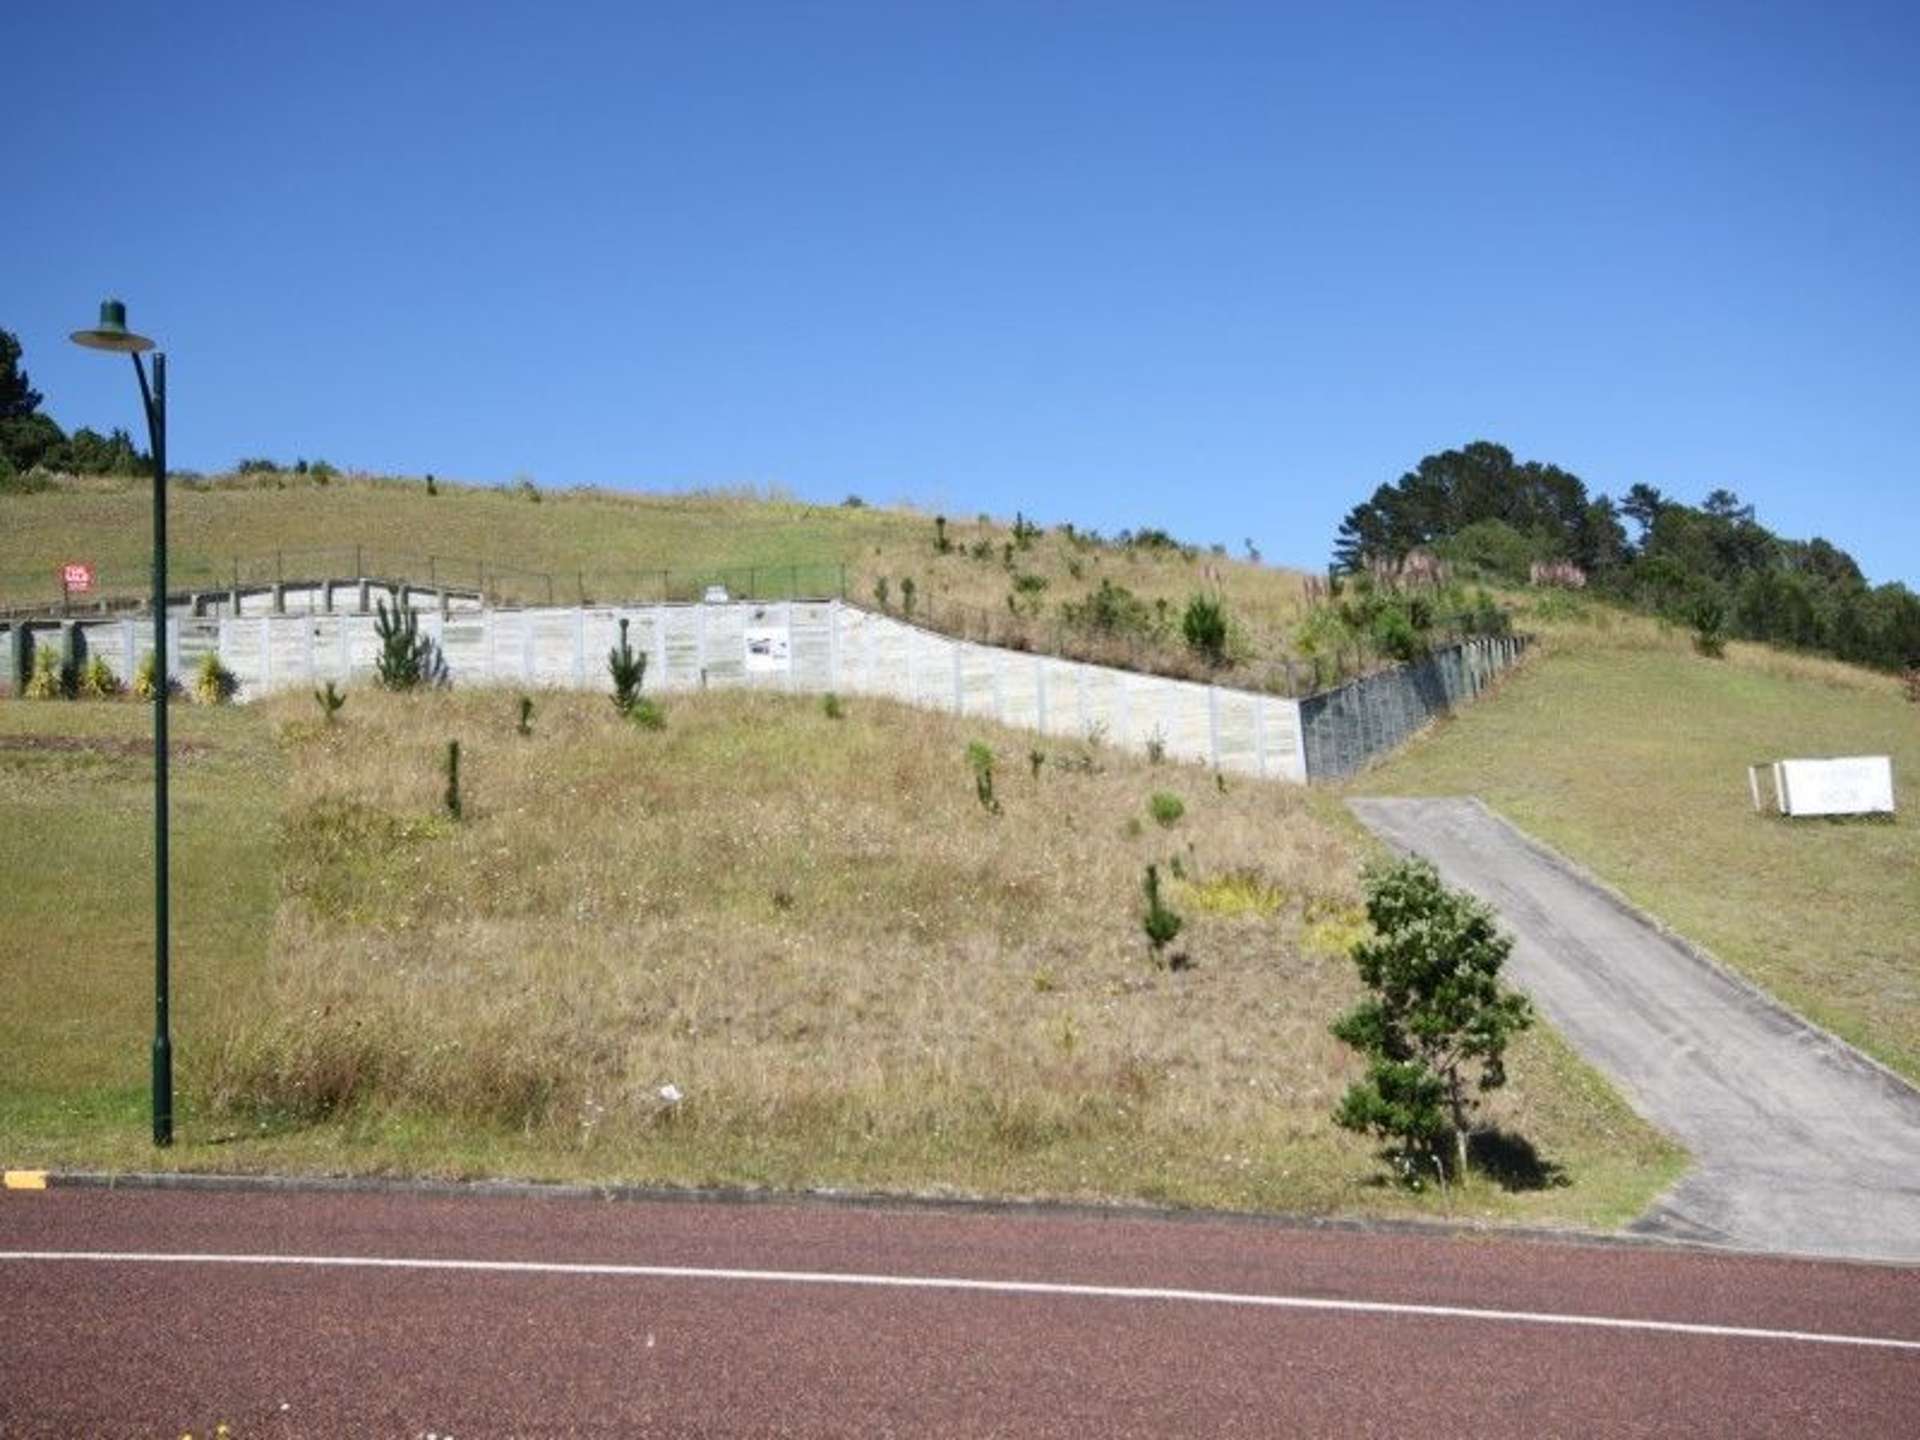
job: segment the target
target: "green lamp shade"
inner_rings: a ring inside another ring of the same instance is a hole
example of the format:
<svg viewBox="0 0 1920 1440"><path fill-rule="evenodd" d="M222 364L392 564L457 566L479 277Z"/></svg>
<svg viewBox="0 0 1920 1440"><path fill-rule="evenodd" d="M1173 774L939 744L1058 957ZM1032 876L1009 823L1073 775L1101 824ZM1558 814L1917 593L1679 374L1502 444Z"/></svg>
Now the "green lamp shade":
<svg viewBox="0 0 1920 1440"><path fill-rule="evenodd" d="M137 353L153 349L153 340L127 330L125 304L118 300L109 299L101 302L99 322L96 328L72 332L71 339L77 344L87 348L120 353Z"/></svg>

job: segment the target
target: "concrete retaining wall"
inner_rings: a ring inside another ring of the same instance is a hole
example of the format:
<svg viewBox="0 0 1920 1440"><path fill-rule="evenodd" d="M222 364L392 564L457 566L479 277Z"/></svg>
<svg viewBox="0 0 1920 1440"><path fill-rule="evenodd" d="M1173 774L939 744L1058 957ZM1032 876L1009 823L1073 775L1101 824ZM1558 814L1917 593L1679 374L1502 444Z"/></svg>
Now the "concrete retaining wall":
<svg viewBox="0 0 1920 1440"><path fill-rule="evenodd" d="M1473 641L1414 665L1301 701L959 641L838 600L759 603L423 610L420 628L439 645L453 683L612 690L605 658L627 620L629 645L648 654L647 690L672 691L722 685L875 695L1069 738L1098 739L1137 752L1157 743L1169 759L1205 764L1228 773L1291 780L1343 775L1402 740L1431 715L1469 698L1520 653L1515 641ZM205 654L215 652L237 680L242 701L281 688L373 683L379 646L374 617L338 605L333 613L169 615L169 669L184 684ZM126 616L72 621L87 655L101 657L125 681L153 645L151 619ZM0 632L0 675L10 676L20 624ZM31 625L35 645L61 642L57 622Z"/></svg>

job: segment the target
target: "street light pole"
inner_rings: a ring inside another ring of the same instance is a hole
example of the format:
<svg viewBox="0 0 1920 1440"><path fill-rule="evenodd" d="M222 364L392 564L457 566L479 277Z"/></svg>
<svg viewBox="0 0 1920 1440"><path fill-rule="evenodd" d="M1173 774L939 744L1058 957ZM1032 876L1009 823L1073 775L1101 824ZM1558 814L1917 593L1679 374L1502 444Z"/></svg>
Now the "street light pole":
<svg viewBox="0 0 1920 1440"><path fill-rule="evenodd" d="M166 496L166 358L163 352L154 354L151 386L140 354L154 343L126 329L124 305L115 299L102 302L98 328L74 332L71 338L84 347L130 354L135 369L147 422L153 466L152 497L153 544L152 597L154 676L155 866L154 914L155 932L155 1023L151 1056L152 1135L155 1146L168 1147L173 1139L172 1051L170 1033L168 714Z"/></svg>

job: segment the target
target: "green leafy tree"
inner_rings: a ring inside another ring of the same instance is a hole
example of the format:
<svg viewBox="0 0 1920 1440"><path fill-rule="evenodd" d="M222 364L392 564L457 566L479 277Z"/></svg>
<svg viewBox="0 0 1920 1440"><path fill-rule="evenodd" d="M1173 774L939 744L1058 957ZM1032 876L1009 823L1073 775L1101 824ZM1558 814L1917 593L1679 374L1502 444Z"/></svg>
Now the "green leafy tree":
<svg viewBox="0 0 1920 1440"><path fill-rule="evenodd" d="M1439 1165L1443 1142L1452 1135L1454 1174L1464 1171L1476 1092L1492 1091L1505 1083L1504 1054L1509 1040L1532 1023L1531 1003L1500 983L1500 972L1512 946L1484 904L1447 888L1427 862L1411 860L1367 872L1367 913L1374 935L1354 945L1352 956L1369 996L1332 1024L1332 1034L1367 1057L1367 1074L1348 1088L1333 1116L1341 1127L1387 1140L1412 1176L1425 1164Z"/></svg>
<svg viewBox="0 0 1920 1440"><path fill-rule="evenodd" d="M37 412L43 396L31 386L29 375L20 366L22 351L17 335L0 328L0 421L26 417Z"/></svg>

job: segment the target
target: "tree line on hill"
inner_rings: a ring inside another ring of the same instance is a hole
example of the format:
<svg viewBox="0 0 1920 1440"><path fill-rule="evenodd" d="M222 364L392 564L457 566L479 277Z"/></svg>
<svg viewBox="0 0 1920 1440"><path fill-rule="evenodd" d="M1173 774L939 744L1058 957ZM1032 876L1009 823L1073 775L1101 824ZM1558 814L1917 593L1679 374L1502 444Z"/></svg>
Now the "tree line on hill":
<svg viewBox="0 0 1920 1440"><path fill-rule="evenodd" d="M1701 629L1833 655L1844 660L1890 670L1920 668L1920 596L1898 582L1871 586L1850 554L1824 539L1796 540L1777 535L1755 520L1754 508L1728 489L1715 489L1694 507L1646 483L1634 483L1620 500L1590 493L1579 477L1553 464L1517 460L1502 445L1478 441L1424 457L1416 467L1351 510L1339 527L1333 557L1335 570L1353 574L1424 551L1492 582L1576 584L1628 605Z"/></svg>
<svg viewBox="0 0 1920 1440"><path fill-rule="evenodd" d="M41 488L29 482L36 473L103 474L144 474L151 466L150 456L136 447L128 430L117 428L104 435L84 425L70 434L39 408L43 397L32 387L29 376L21 367L21 347L16 335L0 328L0 489Z"/></svg>

